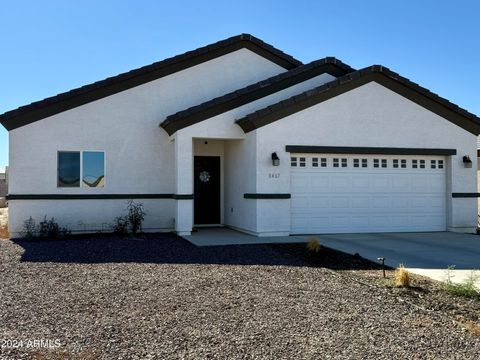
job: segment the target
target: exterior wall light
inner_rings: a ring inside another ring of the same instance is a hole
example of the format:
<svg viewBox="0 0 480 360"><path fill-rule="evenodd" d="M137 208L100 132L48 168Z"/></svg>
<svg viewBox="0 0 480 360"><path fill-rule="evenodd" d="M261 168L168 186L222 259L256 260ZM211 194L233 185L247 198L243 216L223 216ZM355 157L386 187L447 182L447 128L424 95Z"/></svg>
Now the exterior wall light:
<svg viewBox="0 0 480 360"><path fill-rule="evenodd" d="M468 155L464 155L466 156L463 156L463 161L465 169L466 168L472 168L472 162L469 156Z"/></svg>
<svg viewBox="0 0 480 360"><path fill-rule="evenodd" d="M272 160L272 165L275 166L279 166L280 164L280 160L276 152L273 152L271 156Z"/></svg>

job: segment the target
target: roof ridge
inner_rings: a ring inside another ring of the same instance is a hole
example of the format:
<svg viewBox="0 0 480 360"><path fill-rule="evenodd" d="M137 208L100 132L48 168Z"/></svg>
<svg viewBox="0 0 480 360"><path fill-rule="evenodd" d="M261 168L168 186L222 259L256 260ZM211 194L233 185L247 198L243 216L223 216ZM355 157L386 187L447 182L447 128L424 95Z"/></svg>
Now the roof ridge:
<svg viewBox="0 0 480 360"><path fill-rule="evenodd" d="M209 52L216 52L233 46L233 51L237 50L235 46L239 49L244 47L254 51L256 48L260 54L265 57L269 56L270 60L275 61L276 60L288 69L303 65L300 61L278 49L249 34L240 34L173 56L112 76L63 92L57 94L8 111L0 115L0 122L9 130L22 126L32 121L26 120L21 124L13 123L12 119L19 116L27 117L32 113L54 104L80 96L88 96L92 93L109 92L104 90L120 83L125 85L119 87L120 90L112 93L113 94L141 84L135 85L128 87L125 83L129 81L136 83L138 78L144 78L148 79L144 83L153 80L148 80L154 72L166 72L169 67L182 69L181 66L190 60L200 57L206 57ZM47 115L33 121L39 120L43 118L69 109L64 109L51 114L46 110ZM180 70L176 70L164 75L158 76L157 78L171 74ZM99 98L111 95L110 93ZM72 107L83 105L81 104Z"/></svg>

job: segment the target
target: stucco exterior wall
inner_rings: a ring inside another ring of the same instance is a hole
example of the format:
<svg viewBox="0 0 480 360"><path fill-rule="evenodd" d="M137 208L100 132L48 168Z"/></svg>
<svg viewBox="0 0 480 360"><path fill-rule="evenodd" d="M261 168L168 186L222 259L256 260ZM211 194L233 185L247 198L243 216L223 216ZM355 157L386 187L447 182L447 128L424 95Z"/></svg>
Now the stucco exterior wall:
<svg viewBox="0 0 480 360"><path fill-rule="evenodd" d="M376 147L445 148L457 149L457 156L451 156L447 164L447 192L448 214L447 225L449 230L458 231L474 231L477 221L477 200L473 198L451 198L451 192L477 192L476 164L471 168L465 168L461 159L465 155L475 158L477 137L437 115L380 85L373 82L255 130L257 134L256 150L257 154L256 188L259 193L290 193L290 169L289 160L290 154L285 151L285 145L302 145ZM289 216L290 200L275 200L276 206L260 205L269 209L264 212L263 223L256 224L259 231L271 229L275 219L285 219ZM269 159L272 152L277 152L280 158L280 166L273 168ZM272 171L278 173L278 178L268 177ZM264 200L254 200L261 204Z"/></svg>
<svg viewBox="0 0 480 360"><path fill-rule="evenodd" d="M168 115L279 73L286 70L245 48L117 94L90 103L13 130L9 132L10 194L122 194L175 193L175 142L159 127L159 123ZM57 188L57 152L63 150L96 150L105 152L105 188ZM81 202L67 201L49 202L48 215L56 217L61 224L69 221L68 214L76 213L80 217L79 221L89 222L86 210L103 206L103 200L82 200ZM11 200L12 210L10 216L10 229L13 234L21 230L21 223L30 216L43 216L46 209L41 201ZM173 200L153 200L160 203L152 213L164 218L172 217L175 205Z"/></svg>

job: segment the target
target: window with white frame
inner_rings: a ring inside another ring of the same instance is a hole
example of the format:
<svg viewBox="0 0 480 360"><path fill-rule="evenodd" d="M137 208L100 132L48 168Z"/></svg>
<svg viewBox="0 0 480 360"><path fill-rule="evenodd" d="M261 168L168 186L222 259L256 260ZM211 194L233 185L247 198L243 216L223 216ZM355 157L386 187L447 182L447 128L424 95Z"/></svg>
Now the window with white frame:
<svg viewBox="0 0 480 360"><path fill-rule="evenodd" d="M297 167L297 157L291 157L291 166L293 167Z"/></svg>
<svg viewBox="0 0 480 360"><path fill-rule="evenodd" d="M104 152L98 151L59 151L57 155L57 187L104 187L105 183L105 156Z"/></svg>

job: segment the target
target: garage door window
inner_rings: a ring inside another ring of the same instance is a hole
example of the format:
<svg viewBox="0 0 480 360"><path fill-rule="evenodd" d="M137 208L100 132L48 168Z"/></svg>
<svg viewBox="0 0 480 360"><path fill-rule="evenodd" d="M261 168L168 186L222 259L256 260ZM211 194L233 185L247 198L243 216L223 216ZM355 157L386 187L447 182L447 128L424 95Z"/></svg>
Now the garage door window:
<svg viewBox="0 0 480 360"><path fill-rule="evenodd" d="M321 158L321 162L320 163L321 167L327 167L327 159L325 158Z"/></svg>
<svg viewBox="0 0 480 360"><path fill-rule="evenodd" d="M443 160L438 160L438 169L442 169L444 168L444 164Z"/></svg>
<svg viewBox="0 0 480 360"><path fill-rule="evenodd" d="M297 157L291 157L291 166L293 167L297 167Z"/></svg>

